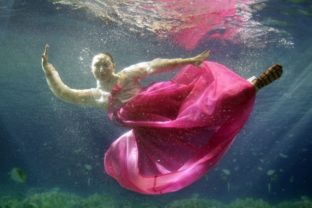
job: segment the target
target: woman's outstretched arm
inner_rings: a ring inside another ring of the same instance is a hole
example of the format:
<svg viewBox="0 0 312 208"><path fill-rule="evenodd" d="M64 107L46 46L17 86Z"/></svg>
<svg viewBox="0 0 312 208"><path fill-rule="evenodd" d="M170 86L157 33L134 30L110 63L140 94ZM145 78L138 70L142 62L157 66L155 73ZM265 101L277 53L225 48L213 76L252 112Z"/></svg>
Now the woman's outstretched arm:
<svg viewBox="0 0 312 208"><path fill-rule="evenodd" d="M155 59L150 62L151 73L157 73L159 72L171 70L184 65L191 64L195 65L199 65L210 56L210 51L208 50L205 51L193 57L188 58L184 58L166 59L160 59L162 58Z"/></svg>
<svg viewBox="0 0 312 208"><path fill-rule="evenodd" d="M122 70L119 74L127 78L132 79L141 79L146 77L151 74L164 72L176 69L178 67L189 64L198 65L200 65L203 61L207 59L210 53L211 52L207 50L193 57L187 58L180 58L168 59L158 58L153 60L149 62L144 62L133 65L126 68Z"/></svg>
<svg viewBox="0 0 312 208"><path fill-rule="evenodd" d="M92 106L96 107L96 103L94 97L95 96L101 96L95 94L99 93L98 94L101 92L97 92L96 89L82 89L84 90L73 89L67 86L61 79L58 72L57 71L54 67L53 65L48 62L48 45L46 45L44 51L42 55L42 68L45 74L46 79L49 87L52 92L53 92L55 96L64 101L70 103L85 106Z"/></svg>

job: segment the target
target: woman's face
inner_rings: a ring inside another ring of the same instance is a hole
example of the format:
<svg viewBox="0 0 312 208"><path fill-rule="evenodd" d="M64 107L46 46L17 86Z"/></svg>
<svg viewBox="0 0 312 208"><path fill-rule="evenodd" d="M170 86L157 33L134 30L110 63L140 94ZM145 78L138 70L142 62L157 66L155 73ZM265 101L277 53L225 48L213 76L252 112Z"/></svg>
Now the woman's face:
<svg viewBox="0 0 312 208"><path fill-rule="evenodd" d="M115 65L112 61L111 57L105 54L99 54L93 57L91 68L92 68L92 72L94 76L97 80L104 80L111 76L115 69Z"/></svg>

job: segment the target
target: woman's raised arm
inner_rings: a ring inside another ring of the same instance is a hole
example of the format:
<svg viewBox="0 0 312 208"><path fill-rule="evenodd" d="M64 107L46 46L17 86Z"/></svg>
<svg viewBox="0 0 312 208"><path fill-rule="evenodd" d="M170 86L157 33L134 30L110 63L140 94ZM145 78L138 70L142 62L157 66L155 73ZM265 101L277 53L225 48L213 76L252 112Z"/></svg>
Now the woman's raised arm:
<svg viewBox="0 0 312 208"><path fill-rule="evenodd" d="M48 62L48 45L46 45L44 51L42 55L42 68L45 74L46 79L49 87L52 92L53 92L55 96L64 101L70 103L85 106L97 107L97 104L94 98L94 97L98 97L100 96L100 92L95 89L73 89L67 86L61 79L58 72L57 71L54 67L53 65Z"/></svg>

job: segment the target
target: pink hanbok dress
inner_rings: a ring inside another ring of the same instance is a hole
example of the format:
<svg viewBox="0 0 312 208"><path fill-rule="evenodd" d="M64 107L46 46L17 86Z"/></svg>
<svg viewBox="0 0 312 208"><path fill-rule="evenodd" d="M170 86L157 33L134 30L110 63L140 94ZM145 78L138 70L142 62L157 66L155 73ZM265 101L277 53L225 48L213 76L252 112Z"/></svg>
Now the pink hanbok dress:
<svg viewBox="0 0 312 208"><path fill-rule="evenodd" d="M235 137L248 119L254 103L256 91L252 84L226 67L218 63L205 61L199 67L188 65L181 69L179 73L169 81L158 82L142 90L129 101L110 111L110 115L113 119L131 130L122 135L113 142L105 154L104 164L106 173L116 179L120 185L130 190L145 194L162 194L177 191L191 184L207 173L219 161L229 148ZM116 87L111 96L111 106L113 106L118 94L123 89Z"/></svg>

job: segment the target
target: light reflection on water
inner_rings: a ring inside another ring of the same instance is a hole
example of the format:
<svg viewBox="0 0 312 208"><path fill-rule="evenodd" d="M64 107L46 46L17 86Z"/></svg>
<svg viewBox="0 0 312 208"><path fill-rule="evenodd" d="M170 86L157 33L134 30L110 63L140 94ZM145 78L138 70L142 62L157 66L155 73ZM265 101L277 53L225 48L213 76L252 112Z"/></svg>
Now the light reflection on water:
<svg viewBox="0 0 312 208"><path fill-rule="evenodd" d="M143 32L148 31L154 33L163 38L170 38L183 47L187 49L193 49L200 43L203 38L208 39L215 39L221 41L227 41L239 44L244 44L248 47L261 48L273 43L266 40L266 36L270 34L277 34L284 40L280 41L274 40L276 44L287 47L292 47L293 42L290 36L285 32L270 26L270 24L264 24L254 19L253 14L262 10L266 7L266 1L260 0L232 0L228 1L184 0L178 2L165 0L151 0L147 1L143 0L100 0L84 1L62 0L52 0L57 6L64 5L77 9L83 9L100 18L105 22L111 21L126 25L131 30ZM267 21L276 24L280 23L276 20Z"/></svg>

